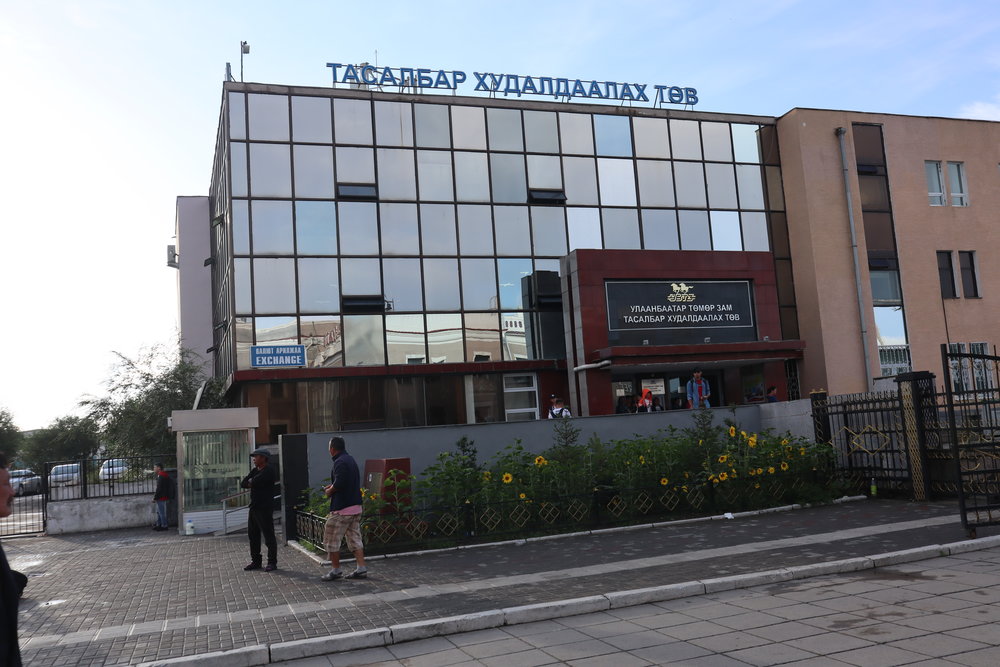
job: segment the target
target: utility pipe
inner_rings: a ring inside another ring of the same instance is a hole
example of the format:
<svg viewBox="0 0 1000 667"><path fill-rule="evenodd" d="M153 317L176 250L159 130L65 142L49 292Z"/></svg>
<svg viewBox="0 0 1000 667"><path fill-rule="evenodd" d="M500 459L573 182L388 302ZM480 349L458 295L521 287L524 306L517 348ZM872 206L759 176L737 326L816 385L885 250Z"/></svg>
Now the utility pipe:
<svg viewBox="0 0 1000 667"><path fill-rule="evenodd" d="M585 370L606 368L611 366L611 360L604 360L599 362L593 363L584 364L573 368L573 372L579 372Z"/></svg>

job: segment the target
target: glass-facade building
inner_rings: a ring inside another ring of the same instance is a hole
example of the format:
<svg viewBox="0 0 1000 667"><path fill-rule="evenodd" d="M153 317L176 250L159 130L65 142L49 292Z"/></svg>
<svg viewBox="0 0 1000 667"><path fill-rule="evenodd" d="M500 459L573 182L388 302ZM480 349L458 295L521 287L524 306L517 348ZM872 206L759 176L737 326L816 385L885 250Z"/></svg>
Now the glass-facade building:
<svg viewBox="0 0 1000 667"><path fill-rule="evenodd" d="M231 82L225 83L210 197L214 367L216 375L231 379L238 404L263 408L272 434L544 418L549 394L571 395L574 385L577 346L571 330L589 317L574 310L566 258L580 250L657 251L668 265L710 255L723 263L743 253L765 253L774 281L766 301L773 306L771 339L799 338L775 119L652 108L385 92L352 88L303 88ZM643 373L665 377L664 401L668 404L691 364L670 353L665 358L615 370L610 380L619 396L637 391ZM742 379L725 379L725 359L715 358L718 393L734 404L753 398L742 386L765 384L765 367L742 357L733 367ZM256 345L303 345L306 363L293 368L255 368L249 350ZM785 359L768 359L767 382L796 377L794 353ZM577 412L594 413L596 407L579 404ZM691 278L671 273L665 266L664 279Z"/></svg>

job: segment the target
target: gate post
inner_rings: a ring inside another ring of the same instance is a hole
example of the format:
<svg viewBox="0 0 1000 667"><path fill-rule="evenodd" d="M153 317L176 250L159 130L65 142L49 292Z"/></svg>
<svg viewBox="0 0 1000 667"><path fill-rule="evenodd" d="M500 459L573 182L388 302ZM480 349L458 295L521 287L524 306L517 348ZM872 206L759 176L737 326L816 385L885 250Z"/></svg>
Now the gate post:
<svg viewBox="0 0 1000 667"><path fill-rule="evenodd" d="M811 408L814 427L815 441L818 443L830 443L832 439L831 429L829 420L828 395L827 390L821 390L810 391Z"/></svg>
<svg viewBox="0 0 1000 667"><path fill-rule="evenodd" d="M911 483L915 500L928 500L930 493L930 483L927 466L927 428L926 417L935 406L934 391L934 374L927 371L914 372L898 374L895 378L898 387Z"/></svg>

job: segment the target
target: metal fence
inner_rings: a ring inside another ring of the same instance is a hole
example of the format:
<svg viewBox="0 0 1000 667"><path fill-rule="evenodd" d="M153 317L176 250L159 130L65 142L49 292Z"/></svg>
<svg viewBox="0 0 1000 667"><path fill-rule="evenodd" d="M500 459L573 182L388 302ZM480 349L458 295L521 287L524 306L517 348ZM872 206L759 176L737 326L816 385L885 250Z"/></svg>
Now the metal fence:
<svg viewBox="0 0 1000 667"><path fill-rule="evenodd" d="M49 502L104 497L153 494L157 485L153 465L159 462L175 479L176 454L155 456L116 457L53 462L46 463L43 484Z"/></svg>

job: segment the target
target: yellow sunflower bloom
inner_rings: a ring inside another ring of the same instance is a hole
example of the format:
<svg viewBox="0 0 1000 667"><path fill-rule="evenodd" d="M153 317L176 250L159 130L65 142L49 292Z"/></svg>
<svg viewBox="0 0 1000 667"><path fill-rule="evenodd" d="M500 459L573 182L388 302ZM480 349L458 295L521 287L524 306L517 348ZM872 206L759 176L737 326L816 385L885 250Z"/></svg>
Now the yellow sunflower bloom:
<svg viewBox="0 0 1000 667"><path fill-rule="evenodd" d="M681 490L685 493L689 492L688 491L688 487L685 485L684 484L681 488Z"/></svg>
<svg viewBox="0 0 1000 667"><path fill-rule="evenodd" d="M780 467L782 471L786 471L790 468L788 463L783 461L782 463L781 461Z"/></svg>
<svg viewBox="0 0 1000 667"><path fill-rule="evenodd" d="M723 472L719 474L719 481L723 482L727 480L729 476L726 472Z"/></svg>
<svg viewBox="0 0 1000 667"><path fill-rule="evenodd" d="M526 497L526 493L523 492L519 494L519 498L521 499L525 499Z"/></svg>
<svg viewBox="0 0 1000 667"><path fill-rule="evenodd" d="M760 483L758 482L759 483L755 483L754 487L755 489L759 489L760 487Z"/></svg>
<svg viewBox="0 0 1000 667"><path fill-rule="evenodd" d="M773 466L769 466L767 470L769 474L773 474L775 473L775 469Z"/></svg>
<svg viewBox="0 0 1000 667"><path fill-rule="evenodd" d="M492 477L492 475L490 471L484 471L482 476L484 481L491 481Z"/></svg>
<svg viewBox="0 0 1000 667"><path fill-rule="evenodd" d="M736 433L736 431L735 426L730 426L729 433L730 437L735 437Z"/></svg>
<svg viewBox="0 0 1000 667"><path fill-rule="evenodd" d="M642 455L640 455L639 458L639 462L641 465L645 465L646 461L645 457Z"/></svg>
<svg viewBox="0 0 1000 667"><path fill-rule="evenodd" d="M511 473L507 472L505 473L504 473L502 477L502 481L504 484L508 484L512 482L513 481L513 477Z"/></svg>
<svg viewBox="0 0 1000 667"><path fill-rule="evenodd" d="M548 464L548 461L542 456L540 455L535 458L534 462L536 466L540 467Z"/></svg>
<svg viewBox="0 0 1000 667"><path fill-rule="evenodd" d="M744 431L740 431L740 434L742 439L746 439L748 438L748 434Z"/></svg>
<svg viewBox="0 0 1000 667"><path fill-rule="evenodd" d="M789 443L788 439L782 439L781 443L783 446L787 446Z"/></svg>
<svg viewBox="0 0 1000 667"><path fill-rule="evenodd" d="M799 449L799 455L802 456L806 456L806 449L803 447Z"/></svg>
<svg viewBox="0 0 1000 667"><path fill-rule="evenodd" d="M756 474L760 475L764 472L763 468L759 467L756 470Z"/></svg>
<svg viewBox="0 0 1000 667"><path fill-rule="evenodd" d="M718 462L720 463L724 463L728 460L728 456L724 454L718 457Z"/></svg>
<svg viewBox="0 0 1000 667"><path fill-rule="evenodd" d="M757 443L757 435L755 434L748 438L747 440L747 444L752 448L756 447Z"/></svg>
<svg viewBox="0 0 1000 667"><path fill-rule="evenodd" d="M669 482L668 478L664 477L660 479L660 483L662 486L666 486Z"/></svg>

